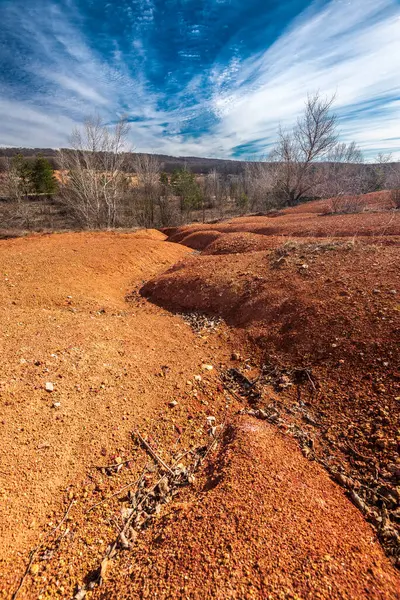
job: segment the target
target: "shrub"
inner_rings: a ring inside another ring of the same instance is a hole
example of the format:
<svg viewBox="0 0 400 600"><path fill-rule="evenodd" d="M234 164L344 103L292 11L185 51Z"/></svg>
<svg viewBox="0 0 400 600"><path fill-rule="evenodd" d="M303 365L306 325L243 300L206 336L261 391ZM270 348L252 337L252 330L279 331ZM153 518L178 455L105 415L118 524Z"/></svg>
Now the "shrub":
<svg viewBox="0 0 400 600"><path fill-rule="evenodd" d="M346 214L359 213L363 211L364 207L362 199L358 196L338 196L330 199L328 209L326 214Z"/></svg>
<svg viewBox="0 0 400 600"><path fill-rule="evenodd" d="M391 191L391 199L393 204L396 209L400 209L400 189L394 189L392 190Z"/></svg>

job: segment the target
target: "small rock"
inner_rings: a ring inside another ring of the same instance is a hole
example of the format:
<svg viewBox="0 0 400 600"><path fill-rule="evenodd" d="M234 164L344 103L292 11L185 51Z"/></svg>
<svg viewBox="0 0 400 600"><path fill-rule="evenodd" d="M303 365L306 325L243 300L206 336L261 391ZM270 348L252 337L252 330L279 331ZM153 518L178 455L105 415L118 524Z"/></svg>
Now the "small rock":
<svg viewBox="0 0 400 600"><path fill-rule="evenodd" d="M175 400L171 400L173 401L169 402L169 406L172 408L175 408L173 407L177 406L178 402Z"/></svg>
<svg viewBox="0 0 400 600"><path fill-rule="evenodd" d="M216 421L215 417L211 416L208 416L207 418L207 422L209 426L213 426L214 425Z"/></svg>
<svg viewBox="0 0 400 600"><path fill-rule="evenodd" d="M241 358L240 354L237 352L233 352L231 356L232 360L237 361L239 361Z"/></svg>
<svg viewBox="0 0 400 600"><path fill-rule="evenodd" d="M46 391L49 392L53 392L54 390L54 386L52 382L46 382L45 387Z"/></svg>
<svg viewBox="0 0 400 600"><path fill-rule="evenodd" d="M60 408L61 404L60 402L54 402L53 404L53 408Z"/></svg>
<svg viewBox="0 0 400 600"><path fill-rule="evenodd" d="M213 366L208 364L203 364L202 367L205 370L211 371L213 370Z"/></svg>
<svg viewBox="0 0 400 600"><path fill-rule="evenodd" d="M199 382L202 381L202 377L199 375L195 375L194 378L194 380Z"/></svg>

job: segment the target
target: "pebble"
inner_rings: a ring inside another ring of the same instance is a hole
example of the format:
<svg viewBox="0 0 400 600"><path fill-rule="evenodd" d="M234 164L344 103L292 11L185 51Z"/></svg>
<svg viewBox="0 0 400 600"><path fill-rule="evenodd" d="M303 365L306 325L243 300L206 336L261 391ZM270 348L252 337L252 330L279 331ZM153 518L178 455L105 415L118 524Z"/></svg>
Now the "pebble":
<svg viewBox="0 0 400 600"><path fill-rule="evenodd" d="M208 364L203 364L202 367L205 370L211 371L213 370L213 366Z"/></svg>
<svg viewBox="0 0 400 600"><path fill-rule="evenodd" d="M177 406L178 402L175 400L171 400L173 401L169 402L169 406L172 408L176 406Z"/></svg>
<svg viewBox="0 0 400 600"><path fill-rule="evenodd" d="M55 391L54 390L54 386L52 382L46 382L45 387L46 391L51 392Z"/></svg>

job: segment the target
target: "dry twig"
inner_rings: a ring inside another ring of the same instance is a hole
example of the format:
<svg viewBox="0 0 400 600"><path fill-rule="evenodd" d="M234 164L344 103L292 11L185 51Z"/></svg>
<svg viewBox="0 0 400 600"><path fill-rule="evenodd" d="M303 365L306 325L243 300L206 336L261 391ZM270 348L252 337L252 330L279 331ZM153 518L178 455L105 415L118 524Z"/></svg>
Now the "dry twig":
<svg viewBox="0 0 400 600"><path fill-rule="evenodd" d="M141 435L139 432L133 432L132 436L136 436L147 450L152 457L164 470L168 472L170 476L174 477L174 474L171 469L156 453Z"/></svg>

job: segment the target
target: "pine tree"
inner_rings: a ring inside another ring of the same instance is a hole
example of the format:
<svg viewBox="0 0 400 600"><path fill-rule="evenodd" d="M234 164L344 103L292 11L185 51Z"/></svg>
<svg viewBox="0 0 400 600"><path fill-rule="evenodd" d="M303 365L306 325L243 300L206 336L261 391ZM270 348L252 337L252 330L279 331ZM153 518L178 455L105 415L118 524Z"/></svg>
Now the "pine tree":
<svg viewBox="0 0 400 600"><path fill-rule="evenodd" d="M195 178L195 175L186 169L178 169L174 171L171 177L171 185L176 195L180 198L181 212L185 212L190 213L191 209L196 209L200 207L202 200L202 195L200 187Z"/></svg>
<svg viewBox="0 0 400 600"><path fill-rule="evenodd" d="M18 184L19 195L26 196L33 192L32 178L32 174L31 167L29 163L22 154L18 154L12 158L12 168L15 173Z"/></svg>
<svg viewBox="0 0 400 600"><path fill-rule="evenodd" d="M50 164L44 157L39 155L35 160L31 169L31 182L35 193L40 194L54 194L57 189L57 183L52 166Z"/></svg>

